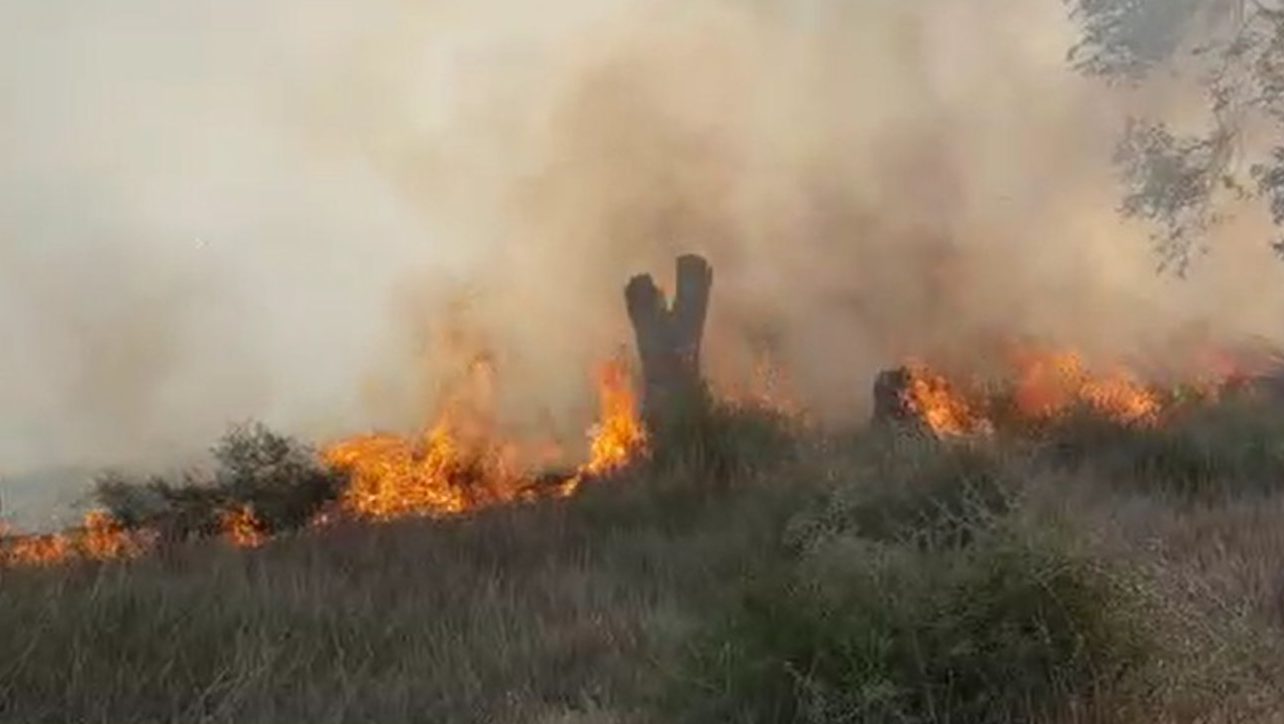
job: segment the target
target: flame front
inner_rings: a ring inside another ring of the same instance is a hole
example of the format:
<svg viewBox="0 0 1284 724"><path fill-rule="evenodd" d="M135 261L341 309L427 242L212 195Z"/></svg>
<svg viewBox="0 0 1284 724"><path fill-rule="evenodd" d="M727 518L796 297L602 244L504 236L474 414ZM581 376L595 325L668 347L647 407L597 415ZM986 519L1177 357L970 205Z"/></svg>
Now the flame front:
<svg viewBox="0 0 1284 724"><path fill-rule="evenodd" d="M976 384L961 384L919 362L907 364L908 380L906 393L915 412L937 435L946 436L974 434L994 429L985 411L997 409L1009 410L1017 421L1046 422L1061 417L1076 409L1087 409L1119 423L1141 425L1157 424L1165 412L1164 399L1157 389L1146 384L1133 372L1118 365L1103 373L1092 371L1077 352L1021 346L1012 348L1006 358L1006 371L999 378L1000 394L995 395ZM1228 382L1224 378L1208 385L1220 387Z"/></svg>
<svg viewBox="0 0 1284 724"><path fill-rule="evenodd" d="M646 454L649 445L627 362L617 358L601 366L597 375L599 419L589 431L589 459L566 477L538 476L531 469L560 461L560 447L538 444L535 455L518 455L525 447L499 439L493 407L495 403L493 370L485 357L469 367L469 388L448 399L437 422L419 436L409 438L390 434L370 434L343 440L322 450L324 464L347 475L348 481L337 502L317 517L315 527L347 517L381 522L400 518L452 516L491 506L543 497L573 495L589 480L615 473ZM1124 424L1158 424L1169 411L1165 396L1125 368L1117 367L1104 374L1091 372L1078 353L1018 346L1008 355L999 395L970 380L961 382L915 360L904 367L904 388L898 393L908 409L940 437L984 434L995 430L991 413L1010 412L1017 420L1046 422L1083 406ZM49 566L78 560L101 561L129 559L150 548L158 539L153 531L130 531L105 511L87 513L80 527L61 533L42 535L10 535L0 527L0 566ZM239 548L255 548L269 540L268 531L248 505L224 512L221 522L223 538ZM1233 365L1222 365L1232 372L1213 369L1210 389L1221 390L1241 372Z"/></svg>
<svg viewBox="0 0 1284 724"><path fill-rule="evenodd" d="M1018 412L1028 419L1045 420L1058 416L1077 406L1084 406L1117 421L1127 423L1144 423L1156 421L1162 406L1158 395L1139 381L1129 370L1119 367L1101 376L1090 373L1081 356L1071 351L1048 352L1036 350L1018 350L1014 355L1013 363L1016 368L1013 399Z"/></svg>
<svg viewBox="0 0 1284 724"><path fill-rule="evenodd" d="M80 528L62 533L42 535L17 535L0 537L0 566L23 567L35 567L59 565L75 560L108 561L133 558L144 552L152 543L151 536L145 532L131 532L107 512L96 510L85 515Z"/></svg>
<svg viewBox="0 0 1284 724"><path fill-rule="evenodd" d="M384 434L359 437L336 444L325 451L324 458L329 466L348 473L351 481L342 496L342 509L358 517L381 520L410 516L437 516L461 513L473 508L512 500L521 493L521 480L507 471L502 450L487 441L465 446L454 423L447 416L419 440Z"/></svg>
<svg viewBox="0 0 1284 724"><path fill-rule="evenodd" d="M468 404L468 398L458 398L449 403L438 422L418 439L386 434L360 436L332 445L322 453L326 464L349 475L349 483L341 498L341 510L360 518L386 521L406 517L440 517L535 497L541 494L533 475L519 464L518 444L497 441L492 411ZM585 478L604 475L620 469L645 449L646 440L627 364L618 360L602 365L598 381L600 419L590 432L590 459L576 474L549 489L548 494L566 496L576 491Z"/></svg>

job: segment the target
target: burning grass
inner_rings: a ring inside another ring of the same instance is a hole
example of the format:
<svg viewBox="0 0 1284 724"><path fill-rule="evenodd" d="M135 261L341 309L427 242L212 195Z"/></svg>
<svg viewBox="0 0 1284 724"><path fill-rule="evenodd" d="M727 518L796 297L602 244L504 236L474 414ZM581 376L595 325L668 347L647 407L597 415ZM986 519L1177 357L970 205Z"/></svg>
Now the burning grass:
<svg viewBox="0 0 1284 724"><path fill-rule="evenodd" d="M136 557L150 549L154 542L154 536L146 532L128 531L116 518L106 511L94 510L86 514L81 525L74 529L60 533L30 536L24 535L5 535L0 530L0 567L48 567L75 561L118 561Z"/></svg>
<svg viewBox="0 0 1284 724"><path fill-rule="evenodd" d="M256 551L187 542L125 565L0 571L0 719L16 721L446 721L450 722L849 721L1269 721L1281 658L1275 521L1242 511L1280 507L1280 493L1244 509L1189 509L1163 489L1111 486L1089 466L1054 462L1039 449L996 437L944 441L867 432L855 439L786 426L794 455L758 458L759 430L779 425L773 413L731 405L703 419L705 438L738 461L724 486L708 485L719 457L693 452L616 470L617 485L586 485L573 498L487 508L468 516L412 517L377 525L341 517L319 534L281 538Z"/></svg>
<svg viewBox="0 0 1284 724"><path fill-rule="evenodd" d="M418 438L384 434L362 435L335 443L318 453L260 425L236 426L213 450L217 466L211 476L188 472L177 486L157 477L140 483L112 473L98 482L97 497L107 508L89 513L82 529L44 536L12 535L0 539L0 567L49 566L81 559L104 561L135 557L160 539L171 542L217 535L237 547L258 548L277 534L308 527L323 527L343 517L384 523L407 517L441 518L469 513L504 504L570 496L591 480L616 473L646 455L647 443L628 366L619 359L601 365L597 378L601 417L588 433L589 459L573 473L549 477L525 465L520 444L499 437L493 409L484 402L492 398L493 372L484 359L471 367L468 387L446 403L437 422Z"/></svg>
<svg viewBox="0 0 1284 724"><path fill-rule="evenodd" d="M1284 429L1270 399L1258 394L1199 394L1193 402L1131 382L1127 374L1087 375L1082 364L1059 359L1020 368L1003 394L971 398L973 387L919 365L909 391L946 406L927 437L883 429L829 435L769 405L704 398L652 440L643 435L626 370L608 365L599 374L600 421L589 431L589 459L569 473L541 477L512 443L497 443L488 417L459 400L421 437L363 436L313 452L257 427L241 428L216 448L219 466L206 485L108 485L111 515L94 514L80 530L49 537L8 537L0 548L25 561L0 570L0 719L16 721L660 721L1266 721L1281 713L1278 682L1284 680L1284 628L1274 519L1242 512L1284 505ZM28 562L124 560L129 566L32 566ZM1028 411L1013 427L998 410ZM222 536L230 545L201 545L200 537Z"/></svg>
<svg viewBox="0 0 1284 724"><path fill-rule="evenodd" d="M565 496L574 492L585 480L615 472L644 455L647 443L628 366L618 359L602 365L597 378L601 417L589 432L589 458L576 473L541 486L537 476L523 465L520 446L498 440L492 410L475 408L471 395L449 401L439 421L418 440L388 434L357 437L336 443L322 453L327 466L348 474L350 481L341 498L342 509L355 517L384 521L405 517L435 517L455 515L501 504L532 500L542 496ZM488 367L475 368L489 379Z"/></svg>
<svg viewBox="0 0 1284 724"><path fill-rule="evenodd" d="M1162 426L1174 415L1194 404L1206 404L1243 385L1252 374L1241 365L1232 364L1228 355L1216 357L1220 364L1207 363L1193 379L1174 382L1148 381L1145 376L1121 364L1093 367L1077 352L1032 344L1010 344L1002 355L998 371L982 375L951 375L918 359L904 366L900 406L937 436L950 437L991 434L995 431L1029 435L1082 413L1123 426L1150 428Z"/></svg>

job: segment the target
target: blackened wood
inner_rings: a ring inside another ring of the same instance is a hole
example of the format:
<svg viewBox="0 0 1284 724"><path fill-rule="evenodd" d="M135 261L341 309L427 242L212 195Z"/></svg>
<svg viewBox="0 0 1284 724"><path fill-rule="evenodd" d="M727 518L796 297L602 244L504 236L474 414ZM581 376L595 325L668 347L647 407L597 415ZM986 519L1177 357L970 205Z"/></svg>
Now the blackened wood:
<svg viewBox="0 0 1284 724"><path fill-rule="evenodd" d="M708 311L713 278L711 266L701 256L685 255L677 259L677 287L672 308L650 275L635 276L626 287L625 294L628 311L635 333L644 379L643 411L652 428L661 424L683 404L697 401L703 387L700 368L703 333Z"/></svg>

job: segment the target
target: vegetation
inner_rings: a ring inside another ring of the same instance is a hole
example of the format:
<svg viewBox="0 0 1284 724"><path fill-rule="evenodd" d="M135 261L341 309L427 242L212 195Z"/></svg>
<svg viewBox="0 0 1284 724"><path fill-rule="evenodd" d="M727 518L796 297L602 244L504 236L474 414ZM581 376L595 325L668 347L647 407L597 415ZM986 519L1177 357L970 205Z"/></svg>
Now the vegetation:
<svg viewBox="0 0 1284 724"><path fill-rule="evenodd" d="M130 563L0 571L0 720L22 722L105 721L117 722L436 721L461 722L995 722L1269 721L1280 713L1283 540L1277 523L1284 497L1274 483L1276 452L1262 448L1275 426L1267 407L1228 401L1169 430L1106 436L1083 419L1048 430L1044 439L947 443L884 432L824 436L750 408L717 408L686 422L688 434L648 463L590 483L574 498L500 508L450 520L336 525L243 551L214 541L186 541ZM225 456L216 489L260 491L263 469L292 471L284 480L308 479L280 455ZM1167 478L1195 480L1218 496L1188 496L1188 484L1160 485ZM1200 463L1193 462L1164 436L1201 445ZM256 443L243 452L285 449Z"/></svg>
<svg viewBox="0 0 1284 724"><path fill-rule="evenodd" d="M128 528L151 528L170 541L215 535L221 530L223 514L248 507L267 534L301 528L341 492L344 477L320 465L312 451L294 440L256 423L233 427L213 448L214 470L208 473L186 472L176 482L156 475L139 482L113 471L102 475L95 484L95 500Z"/></svg>
<svg viewBox="0 0 1284 724"><path fill-rule="evenodd" d="M1176 128L1161 116L1134 119L1118 149L1128 189L1122 210L1158 224L1158 247L1164 263L1184 271L1194 253L1202 250L1205 233L1226 216L1230 205L1255 199L1267 205L1277 224L1284 223L1284 146L1250 137L1252 129L1267 129L1265 138L1278 137L1284 119L1284 7L1268 0L1066 0L1084 33L1070 57L1085 73L1137 83L1163 70L1170 84L1175 77L1206 98L1209 113L1201 126ZM1275 242L1276 251L1284 251L1284 242Z"/></svg>

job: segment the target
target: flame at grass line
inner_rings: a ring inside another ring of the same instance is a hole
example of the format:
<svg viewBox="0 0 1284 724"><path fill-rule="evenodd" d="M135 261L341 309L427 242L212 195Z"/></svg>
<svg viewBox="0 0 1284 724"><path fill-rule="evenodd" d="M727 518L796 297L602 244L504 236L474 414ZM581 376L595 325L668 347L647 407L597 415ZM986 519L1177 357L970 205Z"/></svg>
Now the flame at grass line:
<svg viewBox="0 0 1284 724"><path fill-rule="evenodd" d="M993 415L1005 412L1020 422L1048 422L1078 409L1087 409L1121 424L1150 426L1161 424L1175 396L1155 385L1148 385L1134 372L1118 364L1104 372L1092 371L1078 352L1029 346L1016 346L1006 355L1004 372L1000 376L997 391L970 380L962 381L950 378L917 360L906 365L909 377L907 395L915 413L938 435L945 437L988 433L994 430ZM1227 363L1200 372L1194 387L1204 399L1215 399L1220 391L1247 375L1238 366Z"/></svg>
<svg viewBox="0 0 1284 724"><path fill-rule="evenodd" d="M536 476L529 465L523 465L523 446L499 438L494 415L494 370L485 358L470 367L467 389L447 402L437 422L420 436L410 438L388 434L361 435L328 446L321 454L325 465L347 474L349 482L337 501L313 521L316 528L346 517L382 522L405 517L443 517L512 502L574 495L587 480L616 472L647 453L648 442L628 364L621 358L606 362L598 370L599 421L589 430L589 459L573 473L553 481ZM972 380L955 380L917 360L907 364L906 400L923 422L941 437L992 433L995 413L1004 410L1022 421L1048 421L1083 406L1124 424L1159 425L1172 399L1125 368L1117 367L1104 374L1091 371L1078 353L1021 346L1008 355L998 394ZM150 549L158 538L153 531L130 531L108 513L93 510L78 529L50 535L10 535L0 527L0 568L56 565L77 560L106 561L130 559ZM256 548L270 540L266 528L248 505L221 514L221 537L239 548ZM773 366L760 360L754 371L757 393L727 395L729 402L764 406L789 414L795 407L776 393L780 376ZM1228 357L1216 366L1203 366L1196 385L1203 399L1212 399L1235 380L1252 376Z"/></svg>
<svg viewBox="0 0 1284 724"><path fill-rule="evenodd" d="M107 512L96 510L86 514L80 528L66 532L43 535L5 535L0 530L0 567L38 567L58 565L78 560L91 561L109 561L133 558L150 549L156 540L154 534L146 531L129 531L117 520Z"/></svg>
<svg viewBox="0 0 1284 724"><path fill-rule="evenodd" d="M618 358L601 365L598 375L599 421L589 431L589 461L582 466L578 472L560 485L557 494L564 498L575 493L587 478L603 476L620 470L646 453L649 440L641 417L637 396L633 388L628 364Z"/></svg>
<svg viewBox="0 0 1284 724"><path fill-rule="evenodd" d="M1014 392L1014 402L1020 415L1036 420L1056 417L1079 405L1085 406L1121 423L1156 423L1163 408L1157 391L1148 388L1130 371L1120 365L1104 374L1094 374L1089 371L1081 356L1072 351L1048 351L1020 349L1015 352L1013 363L1017 370Z"/></svg>
<svg viewBox="0 0 1284 724"><path fill-rule="evenodd" d="M599 422L590 431L590 460L583 468L583 472L591 476L598 476L619 470L635 459L646 449L647 435L640 416L637 397L632 387L629 366L621 360L614 360L603 365L599 371L598 388L600 411Z"/></svg>
<svg viewBox="0 0 1284 724"><path fill-rule="evenodd" d="M521 465L521 445L497 440L492 409L477 409L468 395L449 401L437 423L418 439L386 434L360 436L336 443L322 452L326 465L349 474L350 482L342 497L341 510L360 519L387 520L412 516L448 516L505 503L534 499L542 495L567 496L574 493L585 479L604 475L622 468L645 451L646 440L628 365L618 358L603 365L598 376L600 419L590 432L590 459L577 472L546 491L540 490L532 474ZM489 385L493 371L487 366L473 369Z"/></svg>
<svg viewBox="0 0 1284 724"><path fill-rule="evenodd" d="M345 516L378 521L414 516L433 517L458 514L495 505L542 496L570 496L588 479L618 471L645 452L647 442L627 363L619 359L603 364L598 375L600 418L589 433L590 460L559 483L540 490L533 475L519 465L518 444L496 440L492 406L493 368L483 359L470 368L470 390L448 403L439 421L418 439L382 434L360 436L331 445L322 453L323 463L349 474L350 481L337 504L319 515L313 527L321 527ZM109 561L133 558L153 548L158 536L150 530L128 530L106 511L89 512L78 529L46 535L12 535L0 526L0 567L48 567L76 561ZM220 537L238 548L259 548L271 538L250 505L224 511L220 517Z"/></svg>

